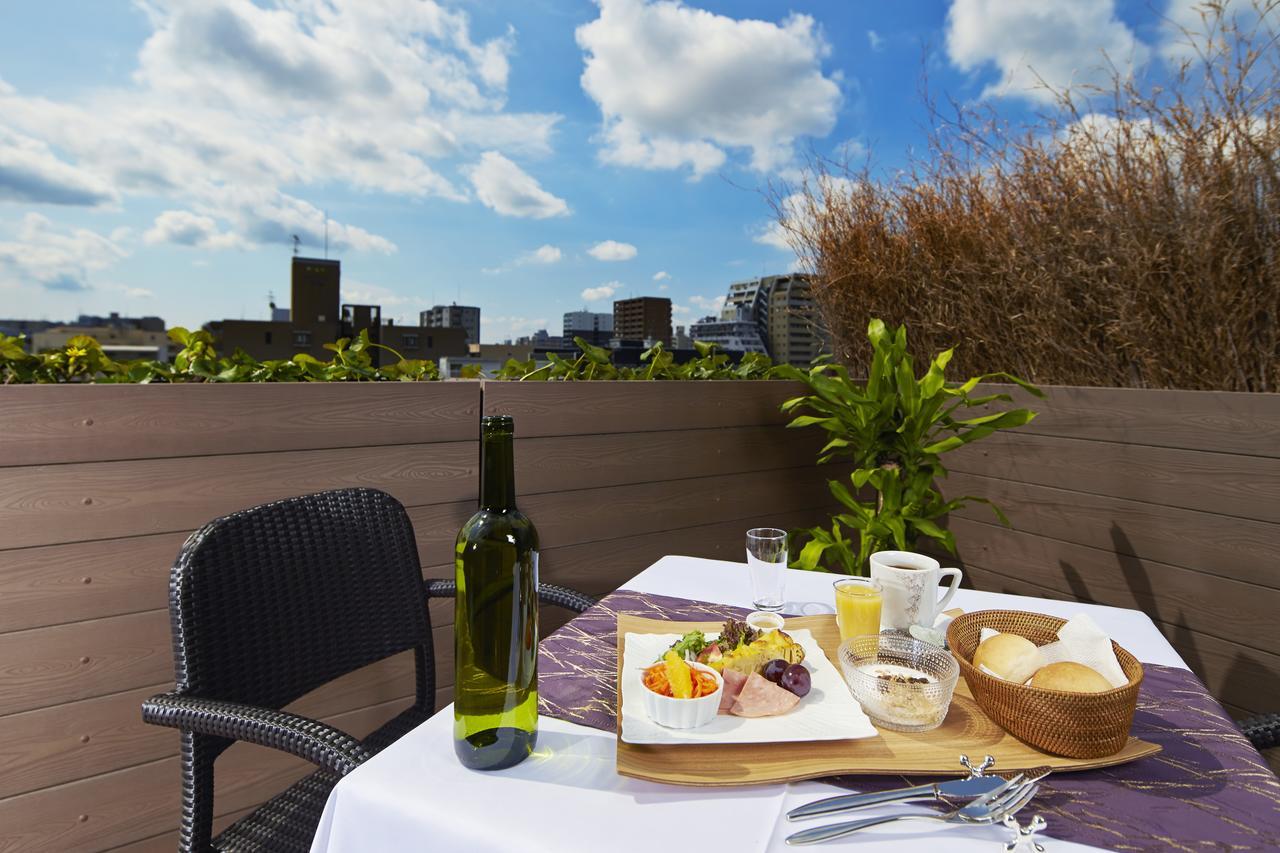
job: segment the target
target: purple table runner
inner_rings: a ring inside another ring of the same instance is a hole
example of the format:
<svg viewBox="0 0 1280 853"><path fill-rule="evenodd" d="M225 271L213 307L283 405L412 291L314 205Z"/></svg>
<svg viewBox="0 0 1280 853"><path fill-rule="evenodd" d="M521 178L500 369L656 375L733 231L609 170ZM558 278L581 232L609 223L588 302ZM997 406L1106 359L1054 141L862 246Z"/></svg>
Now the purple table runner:
<svg viewBox="0 0 1280 853"><path fill-rule="evenodd" d="M1121 851L1267 851L1280 850L1280 782L1198 679L1186 670L1147 664L1131 734L1164 747L1156 756L1110 768L1053 775L1044 782L1031 808L1048 819L1048 833L1055 838ZM616 618L620 614L685 621L713 621L746 614L744 609L620 589L542 641L539 655L540 713L607 731L616 731ZM904 785L901 777L849 776L829 778L830 783L863 791L881 790Z"/></svg>

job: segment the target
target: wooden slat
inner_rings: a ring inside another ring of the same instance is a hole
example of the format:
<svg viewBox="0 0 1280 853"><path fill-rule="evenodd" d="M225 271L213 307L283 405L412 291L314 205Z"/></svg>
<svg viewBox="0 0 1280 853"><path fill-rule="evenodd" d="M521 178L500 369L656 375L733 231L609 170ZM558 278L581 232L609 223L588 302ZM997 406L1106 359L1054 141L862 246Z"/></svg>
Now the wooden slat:
<svg viewBox="0 0 1280 853"><path fill-rule="evenodd" d="M1155 620L1157 626L1192 670L1197 674L1216 698L1256 713L1280 707L1280 655L1245 647L1187 629ZM1009 577L969 563L966 569L977 589L1063 600L1078 600L1075 596L1036 584L1019 577Z"/></svg>
<svg viewBox="0 0 1280 853"><path fill-rule="evenodd" d="M140 712L141 701L154 694L172 689L172 680L122 692L4 716L0 716L0 764L6 771L0 778L0 798L176 754L177 737L174 731L142 723ZM413 654L403 653L342 677L297 700L288 709L309 717L324 717L384 702L414 692ZM431 603L437 664L437 682L445 686L452 684L452 601L437 600Z"/></svg>
<svg viewBox="0 0 1280 853"><path fill-rule="evenodd" d="M709 431L675 431L548 437L517 440L515 447L517 488L521 497L538 493L626 485L674 478L691 478L753 471L811 466L822 443L817 433L806 434L776 426L757 427L730 427Z"/></svg>
<svg viewBox="0 0 1280 853"><path fill-rule="evenodd" d="M145 839L110 848L106 853L172 853L177 849L180 842L180 835L178 831L174 830ZM214 837L236 821L252 812L254 807L238 810L229 814L215 817L213 821L213 831Z"/></svg>
<svg viewBox="0 0 1280 853"><path fill-rule="evenodd" d="M535 522L543 544L601 541L687 527L691 519L710 524L755 516L772 508L797 510L828 505L831 501L825 478L838 469L810 467L638 484L621 488L612 487L533 495L520 500L520 506Z"/></svg>
<svg viewBox="0 0 1280 853"><path fill-rule="evenodd" d="M26 711L161 683L172 678L173 668L168 611L158 610L0 635L0 715ZM452 655L436 654L442 683L452 682ZM438 652L452 643L447 626L436 626L434 631L445 632L437 642ZM447 613L447 605L440 604L436 613Z"/></svg>
<svg viewBox="0 0 1280 853"><path fill-rule="evenodd" d="M480 399L479 382L445 382L437 383L326 383L123 385L9 385L0 392L0 466L191 456L218 454L476 440Z"/></svg>
<svg viewBox="0 0 1280 853"><path fill-rule="evenodd" d="M177 839L180 768L175 756L11 798L0 799L0 852L56 849L60 853L114 848L161 834ZM247 744L236 744L221 756L216 767L218 794L214 800L215 826L220 830L316 768L284 753ZM413 697L404 698L324 718L330 724L361 738L407 707ZM435 691L435 707L443 708L454 700L451 684Z"/></svg>
<svg viewBox="0 0 1280 853"><path fill-rule="evenodd" d="M946 456L950 470L1164 505L1280 523L1280 459L1211 452L1195 451L1007 432L995 434Z"/></svg>
<svg viewBox="0 0 1280 853"><path fill-rule="evenodd" d="M180 792L178 759L174 757L0 800L0 851L58 850L70 852L102 849L149 837L176 827ZM225 812L240 810L265 800L315 768L310 764L279 752L245 744L235 744L217 760L216 775L219 808ZM361 738L410 704L411 698L402 699L330 717L324 721Z"/></svg>
<svg viewBox="0 0 1280 853"><path fill-rule="evenodd" d="M1008 385L983 385L982 392L1004 391L1013 394L1017 405L1037 410L1041 415L1019 432L1101 441L1271 457L1280 457L1280 395L1262 393L1044 386L1047 397L1042 401Z"/></svg>
<svg viewBox="0 0 1280 853"><path fill-rule="evenodd" d="M745 531L755 526L778 526L787 529L813 525L825 521L824 507L808 510L759 512L741 519L631 536L617 539L564 546L543 550L540 557L540 572L543 580L571 587L595 596L608 594L664 556L674 554L742 562L745 558Z"/></svg>
<svg viewBox="0 0 1280 853"><path fill-rule="evenodd" d="M1280 611L1280 589L1215 576L1151 560L1046 538L962 518L951 518L948 526L956 536L962 564L969 561L1010 577L1019 577L1078 599L1142 611L1163 622L1263 650L1280 648L1280 623L1272 615Z"/></svg>
<svg viewBox="0 0 1280 853"><path fill-rule="evenodd" d="M484 413L513 415L517 437L621 433L780 424L790 420L777 409L781 402L804 392L804 386L797 383L776 381L742 382L509 382L485 381L483 396Z"/></svg>
<svg viewBox="0 0 1280 853"><path fill-rule="evenodd" d="M168 607L168 571L188 533L183 532L6 550L0 550L0 633ZM421 561L424 566L451 561L456 533L475 509L475 499L410 508L408 512L415 528Z"/></svg>
<svg viewBox="0 0 1280 853"><path fill-rule="evenodd" d="M477 495L477 454L475 441L401 446L75 464L0 469L0 544L13 548L191 530L218 516L266 501L342 486L366 486L387 490L408 507L473 498Z"/></svg>
<svg viewBox="0 0 1280 853"><path fill-rule="evenodd" d="M1280 550L1280 525L1233 517L1193 511L955 472L942 485L946 496L979 495L997 502L1007 513L1015 529L1066 541L1167 563L1261 585L1275 586L1275 556ZM989 508L975 503L956 515L986 522L992 518Z"/></svg>

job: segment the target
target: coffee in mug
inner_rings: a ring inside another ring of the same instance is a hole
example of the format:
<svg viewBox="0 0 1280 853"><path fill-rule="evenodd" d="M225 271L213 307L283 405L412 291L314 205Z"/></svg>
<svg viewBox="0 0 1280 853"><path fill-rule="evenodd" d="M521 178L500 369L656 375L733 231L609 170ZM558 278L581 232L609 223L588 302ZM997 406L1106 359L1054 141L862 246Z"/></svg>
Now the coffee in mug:
<svg viewBox="0 0 1280 853"><path fill-rule="evenodd" d="M939 562L924 555L901 551L882 551L871 554L871 577L881 583L883 598L881 616L881 628L904 630L912 625L933 626L939 613L946 608L959 585L963 573L957 568L941 568ZM950 578L949 588L940 600L937 594L938 587L945 576Z"/></svg>

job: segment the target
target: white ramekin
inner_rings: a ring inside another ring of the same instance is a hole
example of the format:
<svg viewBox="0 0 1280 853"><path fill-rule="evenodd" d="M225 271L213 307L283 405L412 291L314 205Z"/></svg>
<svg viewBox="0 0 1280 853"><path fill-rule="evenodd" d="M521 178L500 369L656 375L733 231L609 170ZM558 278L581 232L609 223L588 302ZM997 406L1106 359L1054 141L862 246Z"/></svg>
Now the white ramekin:
<svg viewBox="0 0 1280 853"><path fill-rule="evenodd" d="M645 710L653 721L665 727L679 729L695 728L707 724L716 717L723 692L723 679L719 672L710 667L690 660L689 665L693 669L709 673L715 678L717 686L713 693L696 699L678 699L657 693L644 686L642 677L641 683L645 701Z"/></svg>

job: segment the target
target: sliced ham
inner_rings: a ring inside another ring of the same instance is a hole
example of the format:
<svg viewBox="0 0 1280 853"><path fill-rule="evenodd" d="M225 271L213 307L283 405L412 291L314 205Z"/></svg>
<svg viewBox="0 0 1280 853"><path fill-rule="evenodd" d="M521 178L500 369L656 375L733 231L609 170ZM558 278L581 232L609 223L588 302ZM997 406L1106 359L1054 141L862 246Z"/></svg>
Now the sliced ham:
<svg viewBox="0 0 1280 853"><path fill-rule="evenodd" d="M758 673L752 673L742 687L730 710L732 714L745 717L762 717L782 714L792 709L800 701L800 697L766 679Z"/></svg>
<svg viewBox="0 0 1280 853"><path fill-rule="evenodd" d="M719 708L720 712L729 712L747 679L746 675L735 670L725 669L722 673L724 684Z"/></svg>

